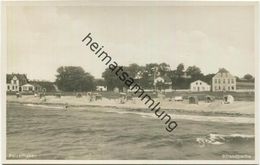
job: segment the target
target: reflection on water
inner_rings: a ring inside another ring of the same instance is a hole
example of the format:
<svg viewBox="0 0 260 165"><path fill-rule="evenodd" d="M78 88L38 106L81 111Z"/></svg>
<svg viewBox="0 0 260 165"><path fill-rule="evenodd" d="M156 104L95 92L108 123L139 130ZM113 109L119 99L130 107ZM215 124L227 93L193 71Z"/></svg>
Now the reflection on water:
<svg viewBox="0 0 260 165"><path fill-rule="evenodd" d="M237 117L232 123L232 118L221 117L211 116L189 116L181 114L176 115L176 120L179 126L171 133L167 132L163 123L162 123L148 112L140 112L108 108L97 108L92 107L84 108L71 108L65 112L61 107L35 106L29 106L13 104L7 104L7 159L79 159L83 160L94 159L149 159L184 160L235 159L254 159L254 126L252 118Z"/></svg>

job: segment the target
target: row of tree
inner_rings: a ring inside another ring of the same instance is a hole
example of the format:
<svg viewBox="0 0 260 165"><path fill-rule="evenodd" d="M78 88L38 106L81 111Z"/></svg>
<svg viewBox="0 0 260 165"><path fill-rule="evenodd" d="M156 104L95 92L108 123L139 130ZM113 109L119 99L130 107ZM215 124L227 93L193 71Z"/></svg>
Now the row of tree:
<svg viewBox="0 0 260 165"><path fill-rule="evenodd" d="M174 70L171 69L169 64L163 63L158 64L156 63L150 63L142 66L135 64L131 64L128 66L123 66L124 71L127 72L130 77L134 78L135 82L139 84L143 88L148 89L152 89L154 86L154 79L159 76L165 77L169 78L172 83L174 89L185 89L189 88L190 83L194 81L199 79L208 83L211 84L212 77L216 74L208 74L204 75L199 67L195 66L189 66L185 69L184 63L179 64ZM125 87L124 83L120 80L116 74L107 68L102 74L103 79L96 79L89 73L84 71L83 67L69 66L62 66L57 69L56 81L55 82L59 89L63 91L91 91L95 90L96 85L100 85L107 86L108 90L112 90L116 87L122 90L124 86ZM251 74L247 74L242 78L237 78L238 81L248 81L253 82L254 78Z"/></svg>

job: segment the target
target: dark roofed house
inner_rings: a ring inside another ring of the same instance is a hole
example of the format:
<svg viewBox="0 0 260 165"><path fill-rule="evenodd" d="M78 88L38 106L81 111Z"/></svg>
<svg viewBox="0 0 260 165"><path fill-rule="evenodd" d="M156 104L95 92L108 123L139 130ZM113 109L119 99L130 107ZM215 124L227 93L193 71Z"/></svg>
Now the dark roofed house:
<svg viewBox="0 0 260 165"><path fill-rule="evenodd" d="M22 87L21 86L28 83L29 82L27 78L26 74L17 74L11 73L13 74L7 74L7 80L6 78L7 87L7 91L22 91Z"/></svg>
<svg viewBox="0 0 260 165"><path fill-rule="evenodd" d="M156 87L156 91L158 89L160 90L165 89L163 90L167 89L171 89L172 87L172 83L171 79L167 76L158 76L158 77L154 79L154 86Z"/></svg>

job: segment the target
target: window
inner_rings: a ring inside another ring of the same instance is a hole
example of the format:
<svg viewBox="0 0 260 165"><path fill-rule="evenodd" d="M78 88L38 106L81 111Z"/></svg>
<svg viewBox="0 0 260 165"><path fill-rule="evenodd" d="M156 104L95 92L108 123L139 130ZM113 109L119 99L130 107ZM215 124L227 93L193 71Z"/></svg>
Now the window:
<svg viewBox="0 0 260 165"><path fill-rule="evenodd" d="M13 80L13 84L16 84L17 82L17 80Z"/></svg>
<svg viewBox="0 0 260 165"><path fill-rule="evenodd" d="M225 79L223 79L223 83L225 84Z"/></svg>
<svg viewBox="0 0 260 165"><path fill-rule="evenodd" d="M232 86L231 89L234 90L234 86Z"/></svg>
<svg viewBox="0 0 260 165"><path fill-rule="evenodd" d="M221 86L219 86L219 90L221 90Z"/></svg>
<svg viewBox="0 0 260 165"><path fill-rule="evenodd" d="M12 90L14 90L14 86L12 86Z"/></svg>
<svg viewBox="0 0 260 165"><path fill-rule="evenodd" d="M228 85L228 90L229 92L230 88Z"/></svg>
<svg viewBox="0 0 260 165"><path fill-rule="evenodd" d="M196 85L198 85L198 82L196 82Z"/></svg>
<svg viewBox="0 0 260 165"><path fill-rule="evenodd" d="M234 79L231 79L231 83L233 84L234 83Z"/></svg>
<svg viewBox="0 0 260 165"><path fill-rule="evenodd" d="M202 85L201 81L200 84L201 85Z"/></svg>
<svg viewBox="0 0 260 165"><path fill-rule="evenodd" d="M7 89L10 90L10 86L8 84Z"/></svg>
<svg viewBox="0 0 260 165"><path fill-rule="evenodd" d="M217 86L215 86L215 90L217 90Z"/></svg>
<svg viewBox="0 0 260 165"><path fill-rule="evenodd" d="M230 84L230 79L228 79L228 84Z"/></svg>
<svg viewBox="0 0 260 165"><path fill-rule="evenodd" d="M220 84L220 79L218 79L218 83Z"/></svg>
<svg viewBox="0 0 260 165"><path fill-rule="evenodd" d="M217 79L215 79L215 83L217 84Z"/></svg>

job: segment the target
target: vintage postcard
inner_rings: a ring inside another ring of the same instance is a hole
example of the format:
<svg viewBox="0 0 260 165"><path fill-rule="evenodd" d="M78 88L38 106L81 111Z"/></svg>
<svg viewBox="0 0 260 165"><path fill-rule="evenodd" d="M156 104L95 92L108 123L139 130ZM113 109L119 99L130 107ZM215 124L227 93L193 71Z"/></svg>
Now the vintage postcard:
<svg viewBox="0 0 260 165"><path fill-rule="evenodd" d="M155 164L194 163L253 164L258 162L258 126L259 62L258 41L259 31L258 13L259 2L190 1L49 1L3 1L2 6L2 55L1 59L2 121L2 155L3 163L16 163L20 164L37 163L128 163Z"/></svg>

